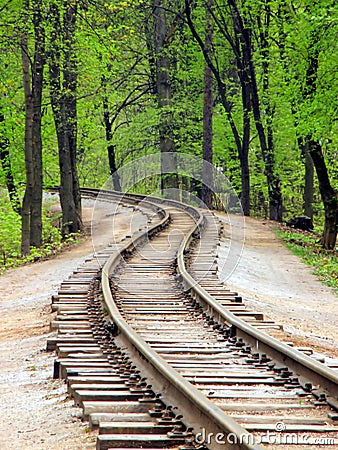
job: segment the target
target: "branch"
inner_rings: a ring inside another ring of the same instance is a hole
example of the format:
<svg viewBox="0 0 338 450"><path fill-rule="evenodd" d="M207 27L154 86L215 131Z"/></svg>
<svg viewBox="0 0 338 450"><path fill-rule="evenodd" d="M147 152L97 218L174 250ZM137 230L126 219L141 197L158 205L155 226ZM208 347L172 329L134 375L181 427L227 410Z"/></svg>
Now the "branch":
<svg viewBox="0 0 338 450"><path fill-rule="evenodd" d="M240 55L238 49L238 43L237 46L233 39L231 36L226 23L224 16L222 12L222 8L216 2L217 8L218 11L221 17L221 20L215 15L214 10L211 9L210 12L221 33L222 33L230 45L238 61L240 61Z"/></svg>
<svg viewBox="0 0 338 450"><path fill-rule="evenodd" d="M150 90L150 86L146 86L148 87L139 93L139 94L132 98L130 97L140 88L138 87L137 87L129 93L122 103L118 106L115 113L110 122L112 124L113 124L122 110L127 107L133 104Z"/></svg>
<svg viewBox="0 0 338 450"><path fill-rule="evenodd" d="M0 13L4 10L5 10L8 5L12 2L12 0L8 0L7 3L4 4L0 9Z"/></svg>
<svg viewBox="0 0 338 450"><path fill-rule="evenodd" d="M220 74L213 63L207 51L203 42L194 25L191 16L191 10L189 0L185 0L185 11L187 22L193 36L199 45L203 53L204 57L216 80L218 85L223 106L224 107L232 130L236 144L237 148L241 151L241 141L236 125L232 116L231 109L231 105L228 101L226 97L226 87L221 79Z"/></svg>

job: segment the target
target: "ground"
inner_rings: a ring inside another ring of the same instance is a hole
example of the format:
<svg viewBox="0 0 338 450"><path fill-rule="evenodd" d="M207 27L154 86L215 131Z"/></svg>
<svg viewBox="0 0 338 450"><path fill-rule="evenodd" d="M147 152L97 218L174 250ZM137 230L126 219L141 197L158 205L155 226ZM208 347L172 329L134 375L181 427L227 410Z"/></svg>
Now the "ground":
<svg viewBox="0 0 338 450"><path fill-rule="evenodd" d="M26 450L30 448L37 450L70 450L95 449L95 436L80 419L80 412L67 397L64 381L52 379L54 355L45 351L51 317L50 296L57 291L59 284L70 275L93 250L92 242L89 237L84 242L52 259L9 271L0 277L0 308L1 314L0 337L0 387L1 391L0 414L2 421L0 440L0 450ZM232 288L237 290L256 309L262 310L269 316L285 324L290 331L302 336L308 336L332 354L337 352L336 325L338 321L338 308L337 299L330 289L319 283L306 266L281 245L272 232L270 223L247 218L245 226L246 238L243 253L236 270L226 281ZM111 239L112 229L107 209L97 210L94 219L95 248L101 247ZM122 234L128 232L129 227L128 218L133 212L126 210L115 218L114 230ZM85 220L90 221L93 203L85 201ZM236 231L231 238L236 242Z"/></svg>
<svg viewBox="0 0 338 450"><path fill-rule="evenodd" d="M253 309L264 312L266 316L284 325L285 330L289 332L294 341L298 341L302 344L311 345L333 356L338 357L338 337L337 333L338 315L338 299L333 290L323 284L313 275L310 267L300 262L299 258L286 249L276 236L273 230L277 223L245 217L244 232L244 245L241 250L242 232L243 224L242 219L231 217L231 229L232 239L237 245L237 254L241 253L237 267L225 280L226 285L240 294L248 305ZM226 220L226 215L218 214L222 220ZM226 231L230 229L229 225L225 225Z"/></svg>
<svg viewBox="0 0 338 450"><path fill-rule="evenodd" d="M60 284L89 256L93 254L93 240L89 237L80 244L47 261L40 262L9 271L0 277L0 312L1 316L0 335L0 388L1 392L0 413L2 425L0 436L0 450L26 450L30 448L37 450L72 450L95 449L96 433L90 432L86 423L82 423L80 419L81 410L73 406L73 402L67 398L66 386L62 380L52 380L54 355L45 351L48 337L52 336L49 330L51 317L51 295L56 293ZM95 248L97 251L112 241L112 228L111 224L112 206L108 204L95 208L93 231ZM136 213L130 208L122 208L116 216L114 223L114 231L123 236L129 232L129 218L136 217L135 221L137 226L147 219L136 219L140 213ZM85 200L84 205L84 218L88 226L91 222L94 201Z"/></svg>

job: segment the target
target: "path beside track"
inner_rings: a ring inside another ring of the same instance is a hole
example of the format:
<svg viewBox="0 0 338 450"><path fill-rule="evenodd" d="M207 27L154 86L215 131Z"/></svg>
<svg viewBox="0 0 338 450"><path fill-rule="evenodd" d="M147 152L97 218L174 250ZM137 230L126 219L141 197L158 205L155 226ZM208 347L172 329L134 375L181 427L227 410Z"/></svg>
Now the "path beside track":
<svg viewBox="0 0 338 450"><path fill-rule="evenodd" d="M95 449L96 433L88 431L87 424L80 421L81 411L73 406L73 401L67 400L67 390L63 380L53 380L53 354L45 352L47 338L52 335L49 330L51 318L51 295L57 291L61 282L65 279L94 251L90 236L85 241L49 260L29 265L9 271L0 277L0 388L1 392L0 413L2 428L0 436L0 449L5 450L26 450L30 448L38 450L74 450ZM111 218L106 215L112 208L108 203L107 210L96 211L96 222L97 236L101 232L103 238L101 242L95 241L97 249L109 242L112 236ZM115 231L124 235L129 224L128 219L132 213L132 209L125 209L115 220ZM84 200L84 217L86 224L90 226L94 201Z"/></svg>
<svg viewBox="0 0 338 450"><path fill-rule="evenodd" d="M338 312L338 298L330 288L322 284L312 272L310 267L303 263L276 238L273 228L276 224L270 221L264 221L251 218L245 218L245 243L241 259L236 269L226 281L227 286L241 294L247 305L253 309L259 309L276 322L283 324L285 329L298 339L300 344L312 345L338 357L338 338L337 334ZM231 220L234 225L232 239L237 239L236 224L242 225L235 216ZM217 216L224 219L225 215L217 212Z"/></svg>

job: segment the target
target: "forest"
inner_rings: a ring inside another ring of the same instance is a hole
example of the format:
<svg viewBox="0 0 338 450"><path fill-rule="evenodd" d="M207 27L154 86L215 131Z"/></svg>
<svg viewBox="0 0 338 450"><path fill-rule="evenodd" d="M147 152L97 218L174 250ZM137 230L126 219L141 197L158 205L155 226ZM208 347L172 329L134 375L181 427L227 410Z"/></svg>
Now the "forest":
<svg viewBox="0 0 338 450"><path fill-rule="evenodd" d="M338 219L338 3L333 0L59 0L2 0L0 7L0 245L3 258L25 255L42 246L56 233L43 206L43 192L50 187L59 186L62 213L58 239L64 239L82 229L80 187L101 187L110 175L116 190L125 189L118 170L128 163L147 155L169 153L194 155L211 163L226 176L239 196L244 214L284 222L296 215L305 215L322 228L321 246L326 249L336 251ZM201 183L177 173L173 164L159 180L146 180L133 188L148 195L157 186L190 190L210 208L216 206L207 170Z"/></svg>

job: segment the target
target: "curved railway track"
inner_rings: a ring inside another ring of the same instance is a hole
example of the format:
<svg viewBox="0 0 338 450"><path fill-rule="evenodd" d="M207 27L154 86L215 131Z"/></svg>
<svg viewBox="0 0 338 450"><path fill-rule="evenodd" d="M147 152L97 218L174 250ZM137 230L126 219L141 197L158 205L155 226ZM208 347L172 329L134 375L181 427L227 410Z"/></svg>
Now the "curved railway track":
<svg viewBox="0 0 338 450"><path fill-rule="evenodd" d="M128 205L143 211L148 219L147 229L137 229L88 260L62 286L53 300L53 308L58 313L51 326L58 331L57 337L48 342L48 348L57 350L58 356L54 369L54 377L66 377L69 391L93 427L98 426L97 449L124 448L178 448L191 450L197 448L223 449L284 448L334 448L338 443L338 371L308 356L309 350L299 351L263 332L278 325L265 320L261 313L247 310L236 293L228 291L218 282L216 251L219 224L212 215L174 201L101 191L99 200ZM83 190L83 195L95 197L99 194L97 190Z"/></svg>

